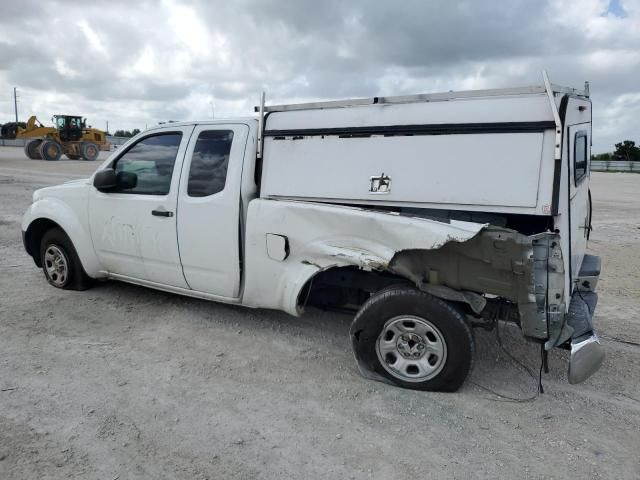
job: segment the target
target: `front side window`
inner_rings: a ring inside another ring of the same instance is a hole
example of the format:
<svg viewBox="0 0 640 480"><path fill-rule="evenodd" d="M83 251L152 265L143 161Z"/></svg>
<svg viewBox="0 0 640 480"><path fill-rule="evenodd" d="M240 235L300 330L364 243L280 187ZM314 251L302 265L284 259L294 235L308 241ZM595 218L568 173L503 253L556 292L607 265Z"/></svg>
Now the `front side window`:
<svg viewBox="0 0 640 480"><path fill-rule="evenodd" d="M172 132L146 137L139 141L117 160L114 166L116 174L123 172L135 173L137 180L134 187L122 187L117 190L121 193L129 193L155 195L165 195L169 193L174 166L182 136L181 132Z"/></svg>
<svg viewBox="0 0 640 480"><path fill-rule="evenodd" d="M191 197L205 197L222 191L225 187L229 157L233 138L233 131L223 130L202 131L198 137L192 156L188 179L187 194Z"/></svg>
<svg viewBox="0 0 640 480"><path fill-rule="evenodd" d="M575 136L574 147L574 179L576 184L587 174L587 137L586 132L577 132Z"/></svg>

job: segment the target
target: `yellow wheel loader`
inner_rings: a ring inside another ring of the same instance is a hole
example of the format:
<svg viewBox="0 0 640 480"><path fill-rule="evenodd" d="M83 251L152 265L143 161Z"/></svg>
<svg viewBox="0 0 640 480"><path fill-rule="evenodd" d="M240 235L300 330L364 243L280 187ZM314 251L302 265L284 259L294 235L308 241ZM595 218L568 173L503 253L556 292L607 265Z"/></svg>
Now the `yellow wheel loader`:
<svg viewBox="0 0 640 480"><path fill-rule="evenodd" d="M86 126L86 120L79 116L56 115L52 118L55 126L51 127L44 126L35 116L31 116L24 127L17 124L7 124L3 126L1 132L2 138L11 139L21 138L26 139L32 139L25 144L24 151L28 158L32 159L57 160L64 154L70 159L76 160L81 158L85 160L93 161L97 159L100 150L110 150L110 145L106 140L106 135L103 131Z"/></svg>

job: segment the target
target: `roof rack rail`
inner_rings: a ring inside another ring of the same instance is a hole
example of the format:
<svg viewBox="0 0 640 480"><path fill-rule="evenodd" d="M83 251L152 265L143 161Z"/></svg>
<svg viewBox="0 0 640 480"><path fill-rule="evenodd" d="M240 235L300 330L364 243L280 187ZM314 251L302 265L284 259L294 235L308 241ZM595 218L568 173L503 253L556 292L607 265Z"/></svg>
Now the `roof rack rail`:
<svg viewBox="0 0 640 480"><path fill-rule="evenodd" d="M437 93L408 95L402 96L386 96L318 102L264 106L262 112L278 112L320 109L341 108L379 104L397 104L446 101L460 99L511 95L534 94L541 94L547 91L544 84L522 87L460 91L453 91ZM585 82L585 89L583 90L551 84L552 92L557 93L589 97L589 91L588 82ZM255 112L260 112L261 106L255 106Z"/></svg>

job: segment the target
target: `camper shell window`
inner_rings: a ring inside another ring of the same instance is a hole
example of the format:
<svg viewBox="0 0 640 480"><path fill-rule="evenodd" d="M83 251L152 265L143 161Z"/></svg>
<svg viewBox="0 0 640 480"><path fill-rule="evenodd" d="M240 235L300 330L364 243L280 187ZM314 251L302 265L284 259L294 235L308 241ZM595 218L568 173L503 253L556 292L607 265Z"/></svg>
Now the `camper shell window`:
<svg viewBox="0 0 640 480"><path fill-rule="evenodd" d="M587 155L587 135L586 131L580 131L575 134L574 147L574 181L576 185L586 176L588 170Z"/></svg>

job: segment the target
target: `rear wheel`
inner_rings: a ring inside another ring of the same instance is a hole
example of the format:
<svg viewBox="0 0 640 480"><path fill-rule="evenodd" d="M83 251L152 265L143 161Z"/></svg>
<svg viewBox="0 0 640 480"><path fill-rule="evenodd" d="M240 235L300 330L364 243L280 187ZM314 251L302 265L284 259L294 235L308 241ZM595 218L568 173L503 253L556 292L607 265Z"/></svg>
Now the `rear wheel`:
<svg viewBox="0 0 640 480"><path fill-rule="evenodd" d="M50 284L57 288L77 290L84 290L90 286L90 279L84 271L76 251L67 235L60 228L52 228L45 233L42 239L40 247L40 255L42 267L45 277Z"/></svg>
<svg viewBox="0 0 640 480"><path fill-rule="evenodd" d="M42 141L41 139L38 139L27 142L24 147L24 151L26 155L29 159L42 159L39 148L40 148Z"/></svg>
<svg viewBox="0 0 640 480"><path fill-rule="evenodd" d="M464 382L472 366L475 345L472 330L464 315L456 308L447 302L422 291L409 287L387 288L370 298L362 307L355 317L352 328L353 345L358 358L364 366L399 386L410 389L434 391L456 391Z"/></svg>
<svg viewBox="0 0 640 480"><path fill-rule="evenodd" d="M83 160L94 161L97 159L99 152L99 147L95 143L86 141L82 143L80 148Z"/></svg>
<svg viewBox="0 0 640 480"><path fill-rule="evenodd" d="M55 161L59 160L62 154L63 150L61 145L57 142L53 140L44 140L40 146L39 151L42 159L50 161Z"/></svg>

